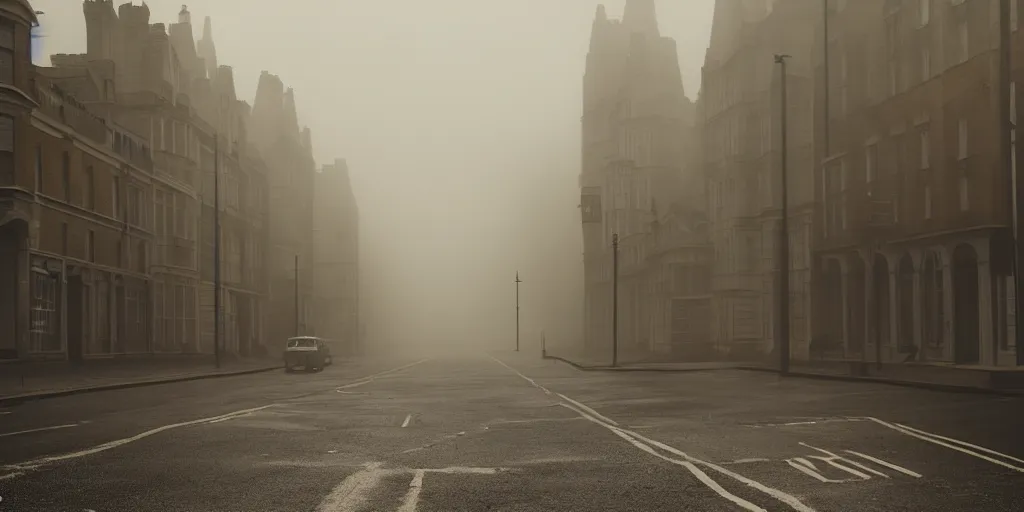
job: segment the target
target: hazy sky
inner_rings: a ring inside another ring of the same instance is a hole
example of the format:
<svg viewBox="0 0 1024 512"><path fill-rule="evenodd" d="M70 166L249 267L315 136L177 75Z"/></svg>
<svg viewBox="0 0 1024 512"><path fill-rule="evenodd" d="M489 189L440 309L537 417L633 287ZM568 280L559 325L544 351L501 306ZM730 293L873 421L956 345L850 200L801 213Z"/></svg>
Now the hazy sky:
<svg viewBox="0 0 1024 512"><path fill-rule="evenodd" d="M582 76L596 0L296 0L273 2L246 0L207 0L189 4L198 38L204 16L212 16L219 63L234 67L238 96L251 102L261 70L272 71L296 91L300 122L312 128L315 156L320 164L341 156L349 160L362 221L364 311L372 340L510 342L514 339L514 273L522 271L523 338L533 340L545 328L549 339L577 336L581 322L580 292L582 288L577 179L579 171L579 124ZM687 94L693 99L699 90L700 68L709 36L713 0L660 0L658 7L662 33L677 40ZM81 2L73 0L31 0L43 14L43 54L85 52L85 32ZM181 2L151 0L152 22L175 23ZM603 1L612 16L622 12L624 0Z"/></svg>

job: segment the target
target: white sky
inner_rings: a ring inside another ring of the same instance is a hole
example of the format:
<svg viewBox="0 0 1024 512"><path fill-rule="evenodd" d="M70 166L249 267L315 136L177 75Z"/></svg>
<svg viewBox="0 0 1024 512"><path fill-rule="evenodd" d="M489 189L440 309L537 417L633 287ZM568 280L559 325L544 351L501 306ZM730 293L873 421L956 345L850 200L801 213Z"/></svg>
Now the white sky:
<svg viewBox="0 0 1024 512"><path fill-rule="evenodd" d="M277 2L246 0L206 0L189 4L198 38L204 16L212 16L219 63L234 67L238 96L251 102L261 70L272 71L295 90L301 123L312 128L315 156L320 164L341 156L349 160L362 220L364 306L371 340L454 341L486 344L507 343L514 339L514 272L522 271L523 339L533 341L544 328L551 343L577 335L582 321L577 174L579 170L579 123L583 66L597 0L296 0ZM699 88L701 66L710 31L713 0L659 0L661 33L677 40L687 94L694 99ZM43 14L43 54L85 52L85 29L80 0L31 0ZM151 0L152 22L175 23L181 2ZM624 0L604 1L611 16L622 12Z"/></svg>

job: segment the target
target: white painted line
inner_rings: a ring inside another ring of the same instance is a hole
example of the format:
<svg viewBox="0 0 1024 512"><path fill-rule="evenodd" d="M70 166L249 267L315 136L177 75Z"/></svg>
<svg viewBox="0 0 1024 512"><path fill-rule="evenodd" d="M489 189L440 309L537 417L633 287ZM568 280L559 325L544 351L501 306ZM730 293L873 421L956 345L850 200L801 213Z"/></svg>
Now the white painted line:
<svg viewBox="0 0 1024 512"><path fill-rule="evenodd" d="M844 450L845 452L865 459L880 465L912 477L918 478L922 478L922 475L910 470L892 463L861 453L851 450Z"/></svg>
<svg viewBox="0 0 1024 512"><path fill-rule="evenodd" d="M491 475L509 470L505 468L489 468L467 467L446 467L448 468L427 469L423 470L429 473L454 474L480 474Z"/></svg>
<svg viewBox="0 0 1024 512"><path fill-rule="evenodd" d="M620 424L600 414L593 409L587 406L564 395L559 393L558 396L574 405L579 408L587 412L594 417L598 418L606 423L617 426Z"/></svg>
<svg viewBox="0 0 1024 512"><path fill-rule="evenodd" d="M619 427L608 419L602 420L603 416L589 414L586 410L594 410L559 393L560 397L575 404L580 404L581 409L569 404L562 404L586 419L607 429L639 449L664 460L684 467L699 480L722 497L750 512L764 512L766 510L726 490L697 466L702 465L732 478L774 498L788 505L797 512L816 512L795 497L778 489L771 488L729 470L723 467L691 456L673 447L646 437L635 432ZM551 392L511 367L492 356L498 362L535 386L550 394ZM656 447L680 457L683 460L667 457L659 453L651 447Z"/></svg>
<svg viewBox="0 0 1024 512"><path fill-rule="evenodd" d="M339 393L343 390L364 385L374 381L378 378L404 370L431 360L427 358L400 367L380 372L357 380L351 383L337 387L336 389Z"/></svg>
<svg viewBox="0 0 1024 512"><path fill-rule="evenodd" d="M128 444L167 430L206 423L224 418L229 418L240 415L245 415L275 406L271 405L237 411L223 415L167 425L146 431L137 435L105 443L86 449L54 456L49 456L14 464L0 466L1 469L11 473L16 473L39 468L52 463L78 458L108 450ZM0 475L1 480L7 475Z"/></svg>
<svg viewBox="0 0 1024 512"><path fill-rule="evenodd" d="M1024 460L1016 457L993 450L956 439L928 432L901 424L895 423L899 427L924 435L956 444L965 447L970 448L975 450L1004 458L1024 465Z"/></svg>
<svg viewBox="0 0 1024 512"><path fill-rule="evenodd" d="M422 490L422 487L425 470L419 469L421 470L416 470L414 477L410 484L409 489L398 512L415 512L418 504L419 496Z"/></svg>
<svg viewBox="0 0 1024 512"><path fill-rule="evenodd" d="M0 434L0 437L5 437L24 434L38 432L76 427L79 425L77 424L70 424L38 428Z"/></svg>
<svg viewBox="0 0 1024 512"><path fill-rule="evenodd" d="M909 436L913 437L964 453L983 460L1020 472L1024 473L1024 467L1017 466L1013 464L987 456L975 451L967 449L959 445L967 446L978 449L984 452L1006 458L1011 460L1020 461L1020 459L961 441L929 433L901 425L887 422L873 417L868 417L868 419L886 427Z"/></svg>
<svg viewBox="0 0 1024 512"><path fill-rule="evenodd" d="M746 464L753 463L770 462L770 459L764 458L744 458L733 461L724 463L725 464Z"/></svg>
<svg viewBox="0 0 1024 512"><path fill-rule="evenodd" d="M0 411L0 415L4 415L11 414L11 411Z"/></svg>
<svg viewBox="0 0 1024 512"><path fill-rule="evenodd" d="M409 415L407 415L401 426L403 428L407 428L410 423L412 416L410 413Z"/></svg>
<svg viewBox="0 0 1024 512"><path fill-rule="evenodd" d="M527 381L532 385L545 392L547 394L551 396L552 392L543 386L537 383L532 379L524 375L517 370L508 365L502 361L493 356L488 356L492 359L498 363L516 374L522 378Z"/></svg>
<svg viewBox="0 0 1024 512"><path fill-rule="evenodd" d="M370 463L360 470L348 476L326 496L316 508L316 512L355 512L366 503L368 491L372 490L381 480L392 472L381 469L381 463Z"/></svg>

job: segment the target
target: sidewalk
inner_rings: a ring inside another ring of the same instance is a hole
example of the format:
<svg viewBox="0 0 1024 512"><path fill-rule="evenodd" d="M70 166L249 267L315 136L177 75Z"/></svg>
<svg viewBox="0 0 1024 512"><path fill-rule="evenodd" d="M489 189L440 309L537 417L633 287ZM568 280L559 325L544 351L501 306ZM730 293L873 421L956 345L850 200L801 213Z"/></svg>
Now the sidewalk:
<svg viewBox="0 0 1024 512"><path fill-rule="evenodd" d="M215 368L212 356L183 356L144 357L119 359L89 360L79 364L64 362L24 362L0 364L0 404L94 391L132 387L172 382L257 373L282 368L281 362L271 358L257 359L237 359L223 362L220 369Z"/></svg>
<svg viewBox="0 0 1024 512"><path fill-rule="evenodd" d="M790 376L795 377L881 383L930 389L997 393L1006 394L1024 394L1024 368L1008 367L990 367L974 365L956 365L940 363L886 363L880 367L875 363L859 361L795 361L791 363ZM612 368L608 361L593 361L577 356L561 356L548 353L547 358L562 361L584 371L651 371L682 372L724 370L729 369L778 373L778 368L759 362L655 363L634 363L624 362Z"/></svg>

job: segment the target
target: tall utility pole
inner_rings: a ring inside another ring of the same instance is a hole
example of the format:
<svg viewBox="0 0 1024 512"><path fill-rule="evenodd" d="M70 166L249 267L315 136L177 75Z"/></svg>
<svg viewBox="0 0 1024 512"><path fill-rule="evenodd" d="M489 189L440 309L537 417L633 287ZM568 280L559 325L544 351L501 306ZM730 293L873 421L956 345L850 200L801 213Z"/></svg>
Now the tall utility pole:
<svg viewBox="0 0 1024 512"><path fill-rule="evenodd" d="M790 55L775 54L774 59L780 68L780 97L781 108L780 112L781 126L780 142L781 168L781 217L779 239L779 256L780 274L779 291L777 299L779 303L779 331L780 373L784 375L789 374L790 358L790 346L789 281L790 269L788 193L788 154L787 71L786 61Z"/></svg>
<svg viewBox="0 0 1024 512"><path fill-rule="evenodd" d="M823 97L824 103L823 107L824 123L823 127L824 151L824 158L830 157L830 75L829 27L830 0L823 0L823 76Z"/></svg>
<svg viewBox="0 0 1024 512"><path fill-rule="evenodd" d="M1024 200L1024 180L1017 179L1014 171L1013 156L1015 137L1015 116L1010 109L1016 105L1011 96L1011 59L1012 55L1010 18L1011 12L1011 0L1000 0L999 29L999 105L1000 111L998 116L1000 157L1008 178L1008 206L1013 243L1012 247L1015 299L1015 322L1016 362L1018 366L1024 366L1024 330L1020 327L1024 314L1022 310L1021 293L1024 289L1024 251L1021 246L1022 236L1021 229L1020 206Z"/></svg>
<svg viewBox="0 0 1024 512"><path fill-rule="evenodd" d="M214 141L214 238L214 342L215 366L220 369L221 364L221 292L222 288L221 279L221 255L220 211L219 174L219 163L220 159L219 144L219 134L215 134Z"/></svg>
<svg viewBox="0 0 1024 512"><path fill-rule="evenodd" d="M299 286L299 255L296 254L294 258L294 307L295 321L294 328L296 337L300 335L300 309Z"/></svg>
<svg viewBox="0 0 1024 512"><path fill-rule="evenodd" d="M519 285L522 281L520 280L518 271L517 270L515 279L516 295L516 351L519 352L520 348L520 316L519 293Z"/></svg>
<svg viewBox="0 0 1024 512"><path fill-rule="evenodd" d="M612 238L613 256L613 274L612 307L613 311L612 318L612 367L617 366L618 354L618 270L619 264L618 260L619 252L619 238L618 234L613 234Z"/></svg>

